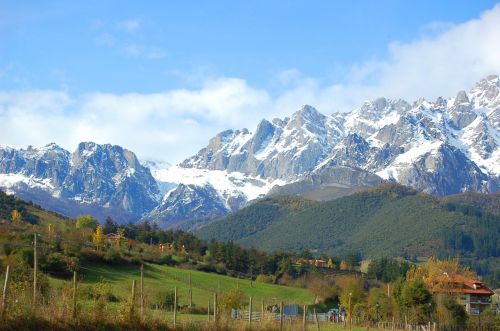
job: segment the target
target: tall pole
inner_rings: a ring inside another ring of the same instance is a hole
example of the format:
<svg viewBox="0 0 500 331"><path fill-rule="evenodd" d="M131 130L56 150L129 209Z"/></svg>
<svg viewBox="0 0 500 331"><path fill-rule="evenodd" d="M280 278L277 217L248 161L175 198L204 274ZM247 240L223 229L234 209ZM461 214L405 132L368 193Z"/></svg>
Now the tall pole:
<svg viewBox="0 0 500 331"><path fill-rule="evenodd" d="M134 313L135 297L135 293L136 281L135 279L133 280L132 281L131 300L131 304L130 313L131 317Z"/></svg>
<svg viewBox="0 0 500 331"><path fill-rule="evenodd" d="M174 313L173 317L174 329L176 328L177 306L177 287L174 287Z"/></svg>
<svg viewBox="0 0 500 331"><path fill-rule="evenodd" d="M314 307L314 316L316 324L317 330L318 331L320 331L320 326L318 316L316 312L316 310Z"/></svg>
<svg viewBox="0 0 500 331"><path fill-rule="evenodd" d="M209 297L208 301L207 310L207 321L210 322L210 301L211 301Z"/></svg>
<svg viewBox="0 0 500 331"><path fill-rule="evenodd" d="M140 273L141 276L140 281L140 297L141 311L140 313L141 317L141 321L143 320L144 316L144 266L145 265L141 264Z"/></svg>
<svg viewBox="0 0 500 331"><path fill-rule="evenodd" d="M265 321L264 320L265 311L264 300L262 300L261 303L261 322Z"/></svg>
<svg viewBox="0 0 500 331"><path fill-rule="evenodd" d="M37 292L37 235L35 232L34 237L34 274L33 293L33 306L34 310L36 308Z"/></svg>
<svg viewBox="0 0 500 331"><path fill-rule="evenodd" d="M352 307L351 302L352 292L350 292L349 295L349 328L352 329Z"/></svg>
<svg viewBox="0 0 500 331"><path fill-rule="evenodd" d="M280 331L284 330L283 329L283 303L281 300L280 305L280 329L279 327Z"/></svg>
<svg viewBox="0 0 500 331"><path fill-rule="evenodd" d="M252 296L250 296L249 301L249 327L251 330L252 314Z"/></svg>
<svg viewBox="0 0 500 331"><path fill-rule="evenodd" d="M306 331L306 321L307 307L305 304L303 307L303 314L302 327L302 331Z"/></svg>
<svg viewBox="0 0 500 331"><path fill-rule="evenodd" d="M77 279L77 274L75 270L73 273L73 294L72 311L72 315L73 319L76 318L76 301Z"/></svg>
<svg viewBox="0 0 500 331"><path fill-rule="evenodd" d="M10 271L10 267L11 266L7 265L4 283L2 294L2 300L0 310L0 318L3 317L4 312L6 308L6 297L8 284L8 280Z"/></svg>
<svg viewBox="0 0 500 331"><path fill-rule="evenodd" d="M216 323L217 319L217 293L214 293L214 297L213 312L214 320Z"/></svg>
<svg viewBox="0 0 500 331"><path fill-rule="evenodd" d="M192 307L192 275L190 271L189 273L189 299L188 306L190 310Z"/></svg>

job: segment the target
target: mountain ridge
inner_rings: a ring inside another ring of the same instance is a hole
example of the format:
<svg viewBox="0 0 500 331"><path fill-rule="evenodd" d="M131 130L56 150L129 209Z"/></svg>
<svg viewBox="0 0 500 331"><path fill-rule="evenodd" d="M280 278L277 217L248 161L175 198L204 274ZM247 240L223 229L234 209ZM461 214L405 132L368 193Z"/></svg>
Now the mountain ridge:
<svg viewBox="0 0 500 331"><path fill-rule="evenodd" d="M431 103L423 98L411 103L401 99L376 98L347 113L322 114L312 106L305 105L288 117L261 121L253 133L247 129L225 130L211 139L206 147L177 165L162 166L154 162L141 163L133 153L118 146L82 142L73 154L52 143L41 148L15 149L0 145L0 187L9 192L46 200L57 209L59 202L86 212L93 209L102 216L112 210L122 221L144 219L153 220L163 227L171 227L179 223L189 224L198 219L216 218L238 210L254 200L270 194L297 194L321 200L327 200L377 185L385 181L400 183L434 195L447 195L465 192L497 192L500 188L500 81L497 75L490 75L477 83L469 92L459 91L455 97L447 99L439 98ZM208 207L200 209L200 203Z"/></svg>

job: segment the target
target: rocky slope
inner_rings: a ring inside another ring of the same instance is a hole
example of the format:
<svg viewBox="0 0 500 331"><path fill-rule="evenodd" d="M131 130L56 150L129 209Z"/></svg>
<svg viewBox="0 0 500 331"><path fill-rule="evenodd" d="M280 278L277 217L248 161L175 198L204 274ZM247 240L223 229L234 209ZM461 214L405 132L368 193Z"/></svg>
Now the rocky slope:
<svg viewBox="0 0 500 331"><path fill-rule="evenodd" d="M439 98L432 102L422 98L412 104L406 101L381 98L368 102L349 113L322 114L312 107L306 105L287 118L261 121L254 134L245 129L224 131L212 138L207 146L177 166L163 170L162 177L175 178L174 183L187 182L203 189L208 185L220 193L219 200L226 201L232 197L238 197L238 207L255 198L267 194L298 194L317 199L324 200L351 193L362 188L376 185L383 181L394 181L431 194L446 195L467 191L482 192L494 192L500 189L500 82L498 76L491 75L479 81L469 93L460 90L454 98L447 99ZM235 209L226 203L227 212ZM229 185L220 185L220 181L228 181ZM163 203L169 205L168 197ZM219 178L215 183L212 176Z"/></svg>
<svg viewBox="0 0 500 331"><path fill-rule="evenodd" d="M0 147L0 186L10 193L14 193L54 210L70 216L74 216L83 213L91 213L98 217L103 218L109 215L119 221L137 220L156 206L160 200L158 187L148 168L142 166L134 153L118 146L108 145L100 145L90 142L80 143L75 153L70 153L53 143L40 148L15 149L7 147Z"/></svg>
<svg viewBox="0 0 500 331"><path fill-rule="evenodd" d="M80 211L99 207L101 211L115 209L129 217L150 219L166 227L182 224L195 224L197 219L207 220L238 210L250 201L271 194L296 194L319 200L326 200L379 184L384 181L394 181L434 195L449 195L466 191L481 192L494 192L500 189L500 82L498 76L488 76L477 83L468 93L461 91L453 98L428 101L422 98L410 104L406 101L381 98L368 102L349 113L322 114L311 106L304 106L285 119L261 120L254 133L246 129L225 131L218 134L197 154L174 166L147 162L151 172L137 161L133 153L115 146L84 143L72 154L53 144L40 148L17 150L6 147L0 148L0 187L23 195L36 201L44 201L56 210L77 206Z"/></svg>

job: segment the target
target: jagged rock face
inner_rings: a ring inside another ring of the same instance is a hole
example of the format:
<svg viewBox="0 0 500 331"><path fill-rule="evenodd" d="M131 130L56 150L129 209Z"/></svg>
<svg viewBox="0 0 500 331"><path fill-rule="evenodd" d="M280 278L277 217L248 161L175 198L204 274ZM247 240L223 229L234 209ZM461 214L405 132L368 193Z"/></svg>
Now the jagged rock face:
<svg viewBox="0 0 500 331"><path fill-rule="evenodd" d="M87 205L84 209L88 212L94 211L88 206L94 206L96 214L102 215L106 208L118 215L117 220L124 220L140 219L141 215L153 209L160 199L158 187L148 168L143 167L136 158L135 154L118 146L106 145L100 145L93 143L81 143L72 155L55 144L50 144L40 148L29 147L25 150L18 150L10 148L0 148L0 170L1 174L0 185L14 192L26 196L43 206L48 199L47 195L60 200L60 207L55 207L67 214L68 208L64 207L65 202L74 206L81 204ZM35 189L45 193L34 194ZM12 185L5 187L10 178ZM81 211L75 207L75 214Z"/></svg>
<svg viewBox="0 0 500 331"><path fill-rule="evenodd" d="M375 186L380 184L384 181L378 176L362 169L345 166L334 166L328 165L308 175L303 179L283 186L275 186L269 193L269 195L300 195L319 200L327 200L355 192L351 189L365 188Z"/></svg>
<svg viewBox="0 0 500 331"><path fill-rule="evenodd" d="M403 182L421 191L433 194L442 195L447 195L451 192L461 192L465 190L479 192L484 191L488 191L492 188L488 186L488 177L472 162L459 150L447 144L443 144L438 148L436 152L428 152L420 158L409 167L402 169L398 175L398 181Z"/></svg>
<svg viewBox="0 0 500 331"><path fill-rule="evenodd" d="M327 167L339 167L357 168L376 174L384 179L394 181L436 194L450 194L469 190L487 192L497 190L500 173L500 85L498 76L489 76L477 83L470 92L460 91L455 98L446 100L440 97L434 102L427 102L422 98L412 104L405 101L381 98L365 103L359 108L344 114L323 115L310 106L305 106L288 118L261 122L253 135L245 130L245 135L232 138L226 145L237 146L232 154L223 154L227 163L198 162L205 150L184 162L181 166L199 168L214 168L231 172L240 172L268 178L279 178L289 183L302 180L309 175ZM214 155L221 153L214 149L210 149ZM230 150L218 145L218 150ZM455 173L461 173L458 179Z"/></svg>
<svg viewBox="0 0 500 331"><path fill-rule="evenodd" d="M311 106L304 106L290 118L276 119L271 122L264 120L259 124L255 133L251 134L246 130L231 132L230 140L223 146L212 143L215 138L211 140L210 144L196 155L183 162L180 166L187 167L223 170L232 172L236 171L258 176L274 178L290 178L310 171L329 154L334 144L339 141L341 134L337 132L337 121L320 113ZM217 136L227 136L227 130Z"/></svg>
<svg viewBox="0 0 500 331"><path fill-rule="evenodd" d="M210 186L200 186L180 184L173 190L166 195L161 204L154 209L147 217L147 219L157 223L163 227L171 227L183 221L194 219L213 219L225 215L229 212L223 203L218 198L218 193Z"/></svg>
<svg viewBox="0 0 500 331"><path fill-rule="evenodd" d="M0 173L17 173L29 177L48 179L57 187L61 186L69 171L70 165L70 153L53 143L40 148L34 148L30 146L25 150L18 150L6 147L0 149Z"/></svg>
<svg viewBox="0 0 500 331"><path fill-rule="evenodd" d="M212 138L206 147L177 166L155 170L156 183L148 169L141 165L133 153L117 146L82 143L72 155L53 143L44 147L19 150L6 147L0 147L0 186L14 192L21 192L35 201L44 191L44 200L54 209L83 206L96 206L105 211L124 213L123 219L144 217L169 227L183 222L191 227L195 225L197 218L206 220L237 210L252 200L270 193L308 194L319 199L335 197L360 188L376 185L382 181L395 181L429 193L444 195L467 191L490 192L498 191L500 184L500 83L498 76L488 76L477 83L468 94L462 90L453 98L429 102L421 98L412 104L400 99L377 98L348 113L322 114L310 106L304 106L288 117L282 119L262 120L253 134L246 129L224 131ZM159 196L159 186L165 195L162 201Z"/></svg>
<svg viewBox="0 0 500 331"><path fill-rule="evenodd" d="M470 124L477 116L476 112L471 111L474 105L470 101L465 91L460 91L457 95L452 106L449 111L450 115L450 119L454 127L458 129L462 129Z"/></svg>

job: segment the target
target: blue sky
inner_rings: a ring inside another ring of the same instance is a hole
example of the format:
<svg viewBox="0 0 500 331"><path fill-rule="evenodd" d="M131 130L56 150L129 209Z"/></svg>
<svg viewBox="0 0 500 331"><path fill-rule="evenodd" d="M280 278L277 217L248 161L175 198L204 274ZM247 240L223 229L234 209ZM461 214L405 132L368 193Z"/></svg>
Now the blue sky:
<svg viewBox="0 0 500 331"><path fill-rule="evenodd" d="M155 1L126 2L122 1L1 1L0 6L0 125L10 128L0 132L0 142L20 147L28 144L39 145L54 141L72 150L80 140L92 140L102 143L122 144L144 157L178 162L203 147L211 136L223 129L246 127L253 129L260 119L288 115L305 103L311 104L323 112L347 111L378 95L415 99L419 97L452 96L458 89L467 88L484 75L500 71L499 36L500 7L493 1ZM33 127L22 135L15 132Z"/></svg>

